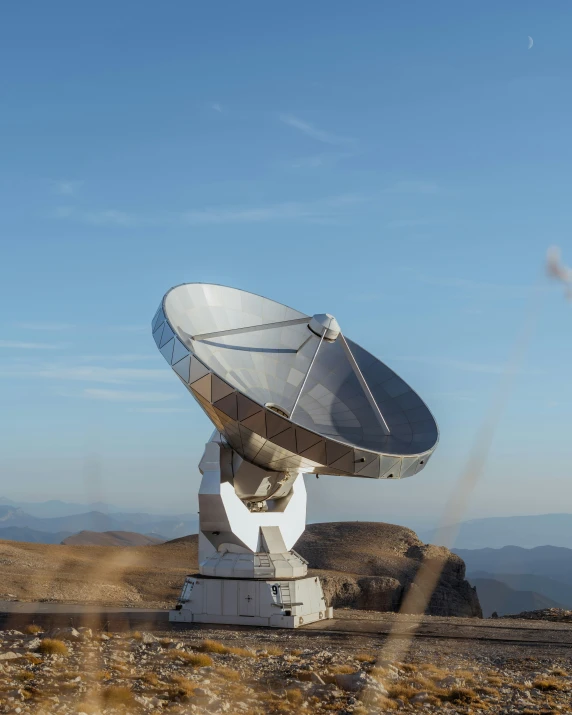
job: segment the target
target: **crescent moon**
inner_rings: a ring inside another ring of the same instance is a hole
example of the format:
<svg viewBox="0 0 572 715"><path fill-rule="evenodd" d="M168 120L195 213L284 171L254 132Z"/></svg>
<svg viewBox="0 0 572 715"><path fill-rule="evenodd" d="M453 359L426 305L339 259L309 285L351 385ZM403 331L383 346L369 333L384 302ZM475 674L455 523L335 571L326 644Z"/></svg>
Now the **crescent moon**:
<svg viewBox="0 0 572 715"><path fill-rule="evenodd" d="M534 42L532 37L530 36L528 36L528 49L530 50L533 46Z"/></svg>

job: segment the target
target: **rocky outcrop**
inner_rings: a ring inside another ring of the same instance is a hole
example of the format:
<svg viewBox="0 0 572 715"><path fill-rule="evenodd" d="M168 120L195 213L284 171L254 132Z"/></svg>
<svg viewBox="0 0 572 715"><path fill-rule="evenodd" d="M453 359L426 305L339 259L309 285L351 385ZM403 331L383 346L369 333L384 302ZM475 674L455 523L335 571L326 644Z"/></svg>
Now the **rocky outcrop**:
<svg viewBox="0 0 572 715"><path fill-rule="evenodd" d="M517 619L550 621L555 622L572 623L572 610L554 607L556 608L550 608L530 611L526 611L516 614L503 616L503 618Z"/></svg>
<svg viewBox="0 0 572 715"><path fill-rule="evenodd" d="M476 591L465 579L465 565L462 559L445 548L423 544L412 530L394 525L370 522L336 522L310 525L295 547L322 580L326 597L334 607L347 607L381 611L396 611L405 606L405 612L424 612L431 615L450 616L483 617ZM423 564L424 577L414 581Z"/></svg>

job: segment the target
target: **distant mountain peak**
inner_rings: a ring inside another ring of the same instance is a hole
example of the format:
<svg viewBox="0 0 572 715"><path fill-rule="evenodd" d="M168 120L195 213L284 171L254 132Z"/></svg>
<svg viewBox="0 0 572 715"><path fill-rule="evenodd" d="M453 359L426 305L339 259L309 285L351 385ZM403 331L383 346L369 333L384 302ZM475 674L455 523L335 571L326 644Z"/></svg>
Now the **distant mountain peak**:
<svg viewBox="0 0 572 715"><path fill-rule="evenodd" d="M555 513L548 514L482 518L463 522L458 525L458 532L454 545L455 549L478 549L491 548L495 549L504 548L510 549L525 548L543 548L549 545L554 547L567 548L572 545L572 513ZM420 534L422 539L430 543L440 543L440 533L438 529Z"/></svg>

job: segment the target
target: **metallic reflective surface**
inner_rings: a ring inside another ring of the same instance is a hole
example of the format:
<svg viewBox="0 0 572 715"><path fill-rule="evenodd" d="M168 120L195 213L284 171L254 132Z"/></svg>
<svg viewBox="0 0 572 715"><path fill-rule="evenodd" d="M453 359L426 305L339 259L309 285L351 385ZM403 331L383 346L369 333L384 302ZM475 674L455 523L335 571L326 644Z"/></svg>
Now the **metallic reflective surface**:
<svg viewBox="0 0 572 715"><path fill-rule="evenodd" d="M265 468L279 471L296 470L317 473L380 478L399 478L413 475L424 467L438 440L437 426L428 408L413 390L387 366L351 340L341 334L334 340L323 340L307 326L312 317L276 302L244 291L217 285L196 283L177 286L167 293L152 323L154 339L160 351L234 449L246 459ZM291 418L287 419L267 406L274 405Z"/></svg>

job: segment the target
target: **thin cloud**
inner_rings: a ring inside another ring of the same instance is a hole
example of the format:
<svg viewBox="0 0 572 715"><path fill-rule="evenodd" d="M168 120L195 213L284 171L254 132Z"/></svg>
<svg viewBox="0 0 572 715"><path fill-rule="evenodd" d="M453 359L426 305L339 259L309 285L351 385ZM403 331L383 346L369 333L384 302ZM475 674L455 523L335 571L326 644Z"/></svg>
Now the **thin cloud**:
<svg viewBox="0 0 572 715"><path fill-rule="evenodd" d="M281 122L320 142L333 145L346 145L355 143L355 139L338 135L319 129L314 125L299 118L291 114L284 114L279 117Z"/></svg>
<svg viewBox="0 0 572 715"><path fill-rule="evenodd" d="M261 207L245 208L215 208L198 211L190 211L183 215L184 221L189 224L259 223L268 222L279 220L296 220L330 218L336 213L348 207L364 201L364 197L353 195L347 195L311 202L288 202Z"/></svg>
<svg viewBox="0 0 572 715"><path fill-rule="evenodd" d="M53 331L55 332L72 330L76 327L71 324L64 323L42 322L20 322L15 325L20 328L27 330L40 331Z"/></svg>
<svg viewBox="0 0 572 715"><path fill-rule="evenodd" d="M116 367L106 367L98 365L27 364L12 366L4 366L0 368L0 378L42 379L56 381L74 381L110 384L123 384L135 381L159 381L163 382L172 379L170 371L156 369Z"/></svg>
<svg viewBox="0 0 572 715"><path fill-rule="evenodd" d="M506 372L506 365L490 364L436 357L424 356L396 356L391 359L399 361L417 362L469 372L500 375ZM538 371L520 371L519 374L542 374Z"/></svg>
<svg viewBox="0 0 572 715"><path fill-rule="evenodd" d="M128 227L223 224L238 223L261 223L277 221L297 221L304 220L311 221L332 219L337 215L355 205L367 201L368 197L352 194L347 194L304 202L285 202L261 206L247 207L235 206L209 207L154 217L113 210L92 211L86 212L69 209L64 212L56 211L53 216L60 219L73 220L94 225Z"/></svg>
<svg viewBox="0 0 572 715"><path fill-rule="evenodd" d="M58 180L53 182L53 188L55 192L60 195L68 196L72 196L76 194L79 190L83 184L83 181L71 180Z"/></svg>
<svg viewBox="0 0 572 715"><path fill-rule="evenodd" d="M83 396L89 399L99 400L113 402L164 402L179 399L179 396L168 393L152 392L142 392L120 391L96 388L86 388L83 392Z"/></svg>
<svg viewBox="0 0 572 715"><path fill-rule="evenodd" d="M161 414L170 413L182 413L191 412L191 410L184 408L158 407L143 407L141 408L131 408L127 411L137 413Z"/></svg>
<svg viewBox="0 0 572 715"><path fill-rule="evenodd" d="M61 349L61 345L30 342L0 340L0 348L27 350L54 350Z"/></svg>
<svg viewBox="0 0 572 715"><path fill-rule="evenodd" d="M212 105L211 103L211 108L215 111L222 114L223 110L222 106L218 103L213 103Z"/></svg>
<svg viewBox="0 0 572 715"><path fill-rule="evenodd" d="M155 361L157 357L157 353L140 354L142 353L123 353L125 354L103 355L85 355L74 358L74 361L78 363L89 364L95 364L101 362L109 364L110 363L130 363L148 361L150 360Z"/></svg>
<svg viewBox="0 0 572 715"><path fill-rule="evenodd" d="M114 326L109 328L113 332L138 333L143 333L149 330L149 326L137 325L133 325L129 326Z"/></svg>
<svg viewBox="0 0 572 715"><path fill-rule="evenodd" d="M102 210L104 211L88 212L83 215L87 222L97 225L115 225L129 227L133 227L141 225L141 218L134 214L122 211L114 210Z"/></svg>

